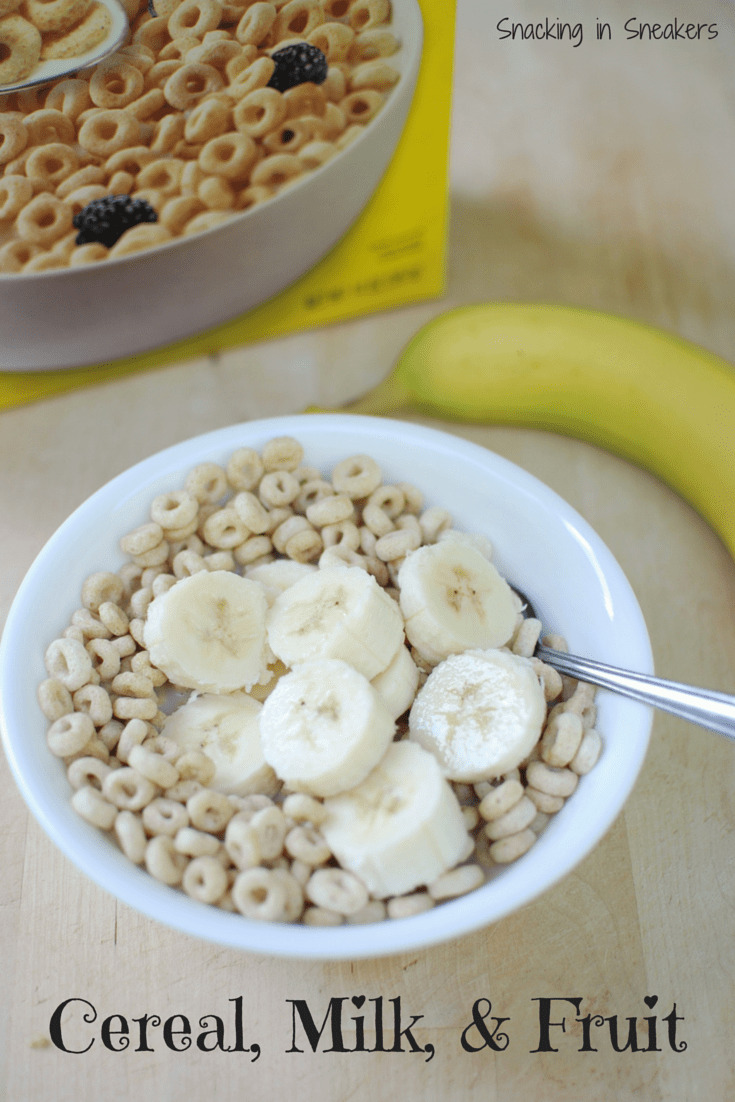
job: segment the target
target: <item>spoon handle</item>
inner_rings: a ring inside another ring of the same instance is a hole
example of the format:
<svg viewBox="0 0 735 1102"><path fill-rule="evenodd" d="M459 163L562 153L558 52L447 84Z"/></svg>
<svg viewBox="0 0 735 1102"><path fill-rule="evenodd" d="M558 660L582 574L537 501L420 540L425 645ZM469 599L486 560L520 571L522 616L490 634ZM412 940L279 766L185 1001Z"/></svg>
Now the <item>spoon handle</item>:
<svg viewBox="0 0 735 1102"><path fill-rule="evenodd" d="M625 670L582 657L564 653L539 645L534 654L559 672L616 692L639 702L650 705L735 740L735 697L724 693L697 688L683 684Z"/></svg>

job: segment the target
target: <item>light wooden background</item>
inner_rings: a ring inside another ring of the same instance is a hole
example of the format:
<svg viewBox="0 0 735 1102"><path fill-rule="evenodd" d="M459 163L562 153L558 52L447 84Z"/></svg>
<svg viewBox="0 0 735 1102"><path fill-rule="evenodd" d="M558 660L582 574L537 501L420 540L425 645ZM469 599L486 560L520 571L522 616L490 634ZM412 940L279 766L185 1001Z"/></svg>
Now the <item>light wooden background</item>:
<svg viewBox="0 0 735 1102"><path fill-rule="evenodd" d="M289 1098L345 1102L349 1099L626 1100L689 1102L735 1098L733 1050L735 883L733 803L735 747L718 737L658 715L649 755L634 794L609 834L573 875L520 913L484 931L430 951L352 965L286 962L237 954L168 931L117 904L75 871L29 817L3 763L1 816L3 870L0 900L0 1096L13 1102ZM402 344L424 320L451 304L490 299L540 300L594 306L659 324L735 361L735 34L731 4L710 0L705 17L721 30L716 42L643 44L627 42L569 44L497 42L496 20L558 15L540 0L504 5L498 0L459 0L455 79L449 289L447 299L126 379L0 414L0 512L2 531L0 613L3 618L31 559L65 516L104 481L160 447L233 421L349 400L385 375ZM735 692L735 568L724 547L690 507L645 472L588 445L533 431L480 427L460 431L536 473L570 500L608 542L634 584L650 627L659 673ZM86 1055L66 1055L47 1045L49 1015L64 997L85 997L104 1015L227 1013L229 998L245 997L247 1032L264 1047L257 1064L235 1054L109 1053L98 1042ZM437 1048L431 1064L412 1054L288 1055L290 1016L286 999L305 997L317 1013L332 995L401 996L405 1010L424 1016L418 1036ZM643 996L657 994L661 1016L676 1003L687 1051L673 1054L659 1025L661 1053L579 1053L579 1032L557 1033L559 1053L535 1054L534 997L581 995L584 1012L645 1017ZM494 1013L510 1017L511 1046L501 1054L463 1052L458 1041L480 997L491 998ZM559 7L590 30L597 16L620 28L633 9L621 0L602 0L592 9L577 0ZM649 1L636 14L651 20L703 18L699 5Z"/></svg>

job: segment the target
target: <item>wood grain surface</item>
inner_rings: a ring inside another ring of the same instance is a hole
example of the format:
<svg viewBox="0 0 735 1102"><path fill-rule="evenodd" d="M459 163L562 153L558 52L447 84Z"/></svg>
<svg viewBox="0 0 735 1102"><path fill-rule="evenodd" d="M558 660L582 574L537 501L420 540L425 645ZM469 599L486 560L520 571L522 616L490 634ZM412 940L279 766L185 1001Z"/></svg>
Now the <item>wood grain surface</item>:
<svg viewBox="0 0 735 1102"><path fill-rule="evenodd" d="M114 901L76 871L30 817L2 761L0 937L0 1097L17 1102L280 1099L483 1100L699 1102L735 1098L733 1047L735 945L735 748L724 739L658 714L647 760L632 796L611 831L574 873L522 911L482 931L427 951L353 964L287 962L233 952L167 930ZM712 0L705 15L720 31L715 41L639 43L593 41L595 18L608 20L617 31L632 14L656 22L704 18L698 5L648 1L637 14L622 0L564 4L564 19L582 19L588 36L577 49L565 42L499 42L497 20L555 19L559 12L537 0L505 6L498 0L460 0L456 51L449 287L446 299L82 390L0 414L0 511L2 534L0 616L4 617L33 556L72 509L110 477L163 446L235 421L349 400L380 380L418 324L452 304L491 299L562 302L607 309L673 330L735 362L735 35L732 4ZM628 573L649 625L659 673L735 693L735 566L720 541L690 506L646 472L587 444L531 430L441 425L516 461L565 496L601 534ZM153 1052L108 1052L99 1040L83 1055L64 1054L48 1042L50 1015L65 998L87 998L100 1015L226 1016L242 994L246 1037L259 1042L263 1053L254 1064L246 1053L169 1052L158 1038ZM320 1020L331 996L400 997L406 1023L421 1014L415 1036L436 1049L430 1063L422 1053L290 1053L290 1000L304 998ZM658 1052L614 1052L606 1027L593 1032L595 1051L580 1051L584 1038L571 1003L552 1003L555 1052L538 1052L540 999L581 998L580 1015L617 1015L624 1036L631 1016L646 1046L646 1016L657 1016ZM464 1051L460 1039L481 999L490 1000L511 1041L505 1051ZM675 1005L680 1020L673 1052L664 1019Z"/></svg>

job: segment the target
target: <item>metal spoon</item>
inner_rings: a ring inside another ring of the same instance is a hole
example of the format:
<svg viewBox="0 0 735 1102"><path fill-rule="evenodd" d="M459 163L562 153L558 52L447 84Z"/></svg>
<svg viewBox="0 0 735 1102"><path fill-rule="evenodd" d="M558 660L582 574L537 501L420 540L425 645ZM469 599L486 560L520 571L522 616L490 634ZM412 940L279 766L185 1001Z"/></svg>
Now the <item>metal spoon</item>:
<svg viewBox="0 0 735 1102"><path fill-rule="evenodd" d="M129 34L129 26L127 14L118 0L96 0L107 9L111 17L111 25L105 38L93 48L78 56L39 62L31 74L17 82L5 84L0 83L0 96L52 81L90 67L117 50L125 43Z"/></svg>
<svg viewBox="0 0 735 1102"><path fill-rule="evenodd" d="M636 701L652 706L735 740L735 696L716 691L703 689L626 670L583 657L558 651L538 643L534 655L564 675L611 690ZM524 603L523 616L538 619L531 602L514 584L512 587Z"/></svg>

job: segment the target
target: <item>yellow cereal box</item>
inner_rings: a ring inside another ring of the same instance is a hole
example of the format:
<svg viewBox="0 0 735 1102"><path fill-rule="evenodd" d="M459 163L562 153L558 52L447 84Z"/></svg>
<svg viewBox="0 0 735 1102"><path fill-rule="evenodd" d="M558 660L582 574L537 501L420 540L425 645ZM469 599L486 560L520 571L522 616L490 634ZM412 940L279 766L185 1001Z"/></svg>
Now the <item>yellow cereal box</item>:
<svg viewBox="0 0 735 1102"><path fill-rule="evenodd" d="M174 343L152 347L120 359L48 370L49 364L28 364L28 370L18 370L0 329L0 408L27 402L49 394L253 342L318 327L440 295L444 286L448 197L447 170L454 18L453 0L418 0L422 25L416 59L415 89L395 148L377 185L344 234L300 276L251 308ZM121 183L136 179L134 195L154 201L164 213L156 226L137 225L110 248L110 256L129 253L165 241L177 218L189 217L194 228L215 225L232 214L232 194L238 210L265 200L279 188L287 189L297 154L286 150L295 139L305 151L300 158L316 169L330 144L344 150L360 129L369 132L371 111L391 101L390 45L379 17L388 0L326 0L322 7L329 23L313 28L285 24L277 41L291 64L308 64L293 44L295 37L314 43L343 61L329 65L326 104L304 100L304 85L276 91L274 66L252 44L249 65L230 70L245 88L228 135L219 119L216 91L208 97L209 108L195 102L181 110L182 122L147 124L143 105L140 132L150 144L105 155ZM90 183L95 175L80 164L77 190L61 181L54 197L37 216L23 209L17 217L31 226L20 246L0 242L0 263L28 255L28 270L40 272L57 264L49 256L94 260L101 246L91 237L82 256L73 253L71 229L48 242L35 241L58 216L59 199L94 197L104 185ZM0 164L0 204L11 201L8 180L22 191L15 178L27 171L54 172L55 161L34 151ZM129 48L125 76L149 52L162 48L154 38L155 20L140 17ZM115 107L84 113L76 133L95 149L105 143L110 129L98 120ZM239 190L229 164L248 155L256 162L247 188ZM207 43L205 30L196 56L205 70L228 61L215 59L216 36ZM117 79L89 87L97 103L112 103L122 84ZM185 153L153 156L146 150L171 143L178 124ZM265 129L263 115L286 100L290 106L262 139L253 136ZM170 82L177 72L172 42L159 75ZM147 76L138 95L159 102ZM166 96L187 98L182 79L172 92L165 83ZM76 108L50 93L56 113ZM61 134L46 134L60 158ZM343 117L336 138L328 130L341 111ZM0 273L0 318L7 283ZM236 26L241 39L256 33L244 25ZM261 68L267 64L271 82L264 86ZM0 105L10 119L15 101ZM138 76L129 76L137 90Z"/></svg>

